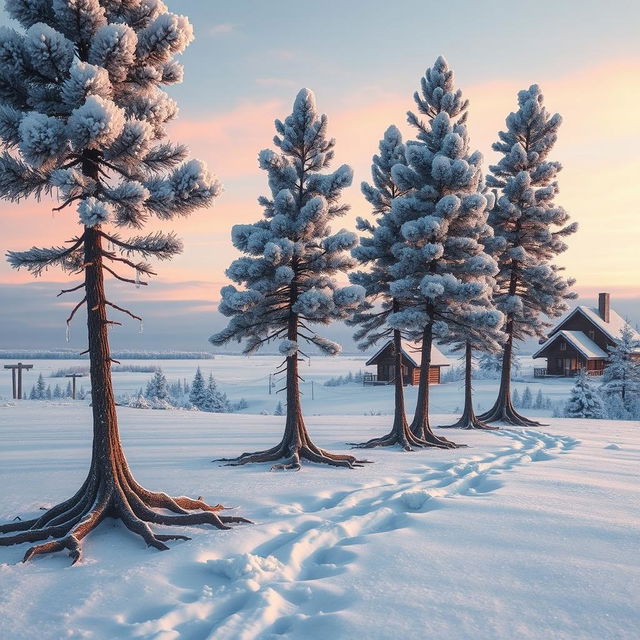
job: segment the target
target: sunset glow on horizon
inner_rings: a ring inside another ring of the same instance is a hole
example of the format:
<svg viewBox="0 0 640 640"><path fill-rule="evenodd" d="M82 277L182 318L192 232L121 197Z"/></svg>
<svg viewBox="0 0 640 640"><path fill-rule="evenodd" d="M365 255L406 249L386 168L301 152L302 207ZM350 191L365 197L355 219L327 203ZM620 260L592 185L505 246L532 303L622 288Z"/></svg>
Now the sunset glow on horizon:
<svg viewBox="0 0 640 640"><path fill-rule="evenodd" d="M265 39L256 35L260 10L239 22L232 7L203 8L198 2L171 2L170 8L188 14L196 29L196 41L184 57L185 83L170 91L181 107L180 115L170 128L171 139L188 144L192 156L205 160L226 188L212 208L173 222L150 221L146 229L175 230L184 242L185 252L171 262L156 264L158 275L145 289L134 292L137 300L196 301L213 316L220 286L226 283L224 271L236 253L230 241L231 225L256 221L262 214L256 198L267 193L266 177L257 165L257 153L264 148L273 148L273 119L287 116L296 92L302 84L315 90L319 109L329 117L329 134L337 139L334 168L345 162L354 168L354 184L344 193L353 210L334 225L353 230L356 216L370 216L369 207L360 193L360 181L370 180L370 160L385 129L393 122L408 140L413 134L406 122L406 111L414 109L412 94L418 88L420 77L439 53L445 56L456 73L457 83L470 101L469 130L473 146L484 154L486 172L496 156L490 148L510 111L515 109L517 91L537 82L542 87L548 111L561 113L563 122L552 158L563 163L558 201L580 225L579 231L568 239L569 250L558 260L577 281L575 290L583 297L592 297L600 291L611 291L615 298L639 299L640 229L638 224L640 120L636 106L640 97L640 50L629 40L625 51L603 42L597 47L586 32L576 32L573 46L583 54L564 59L562 55L538 63L535 71L527 68L525 52L515 47L516 33L507 33L514 60L479 65L478 55L444 38L407 47L416 51L404 57L400 41L393 49L399 70L371 68L370 75L362 75L362 55L353 61L341 57L334 84L326 69L332 54L320 64L307 60L307 68L300 68L301 41L291 39L290 46L267 49L264 64L257 62ZM52 202L28 200L17 204L2 202L1 252L63 243L80 230L73 206L52 215ZM13 271L4 260L0 265L0 297L9 287L29 287L34 281L28 273ZM381 25L362 25L363 32L354 36L354 47L360 42L372 46ZM48 271L39 281L60 283L68 279L60 271ZM54 308L56 290L41 300L41 305ZM255 67L253 76L246 77L246 66ZM339 57L346 45L342 41L335 55ZM244 57L234 58L242 45ZM524 40L529 43L535 34L529 32ZM389 43L377 42L391 51ZM0 23L9 23L3 13ZM604 58L602 48L612 54ZM640 308L633 319L640 320Z"/></svg>

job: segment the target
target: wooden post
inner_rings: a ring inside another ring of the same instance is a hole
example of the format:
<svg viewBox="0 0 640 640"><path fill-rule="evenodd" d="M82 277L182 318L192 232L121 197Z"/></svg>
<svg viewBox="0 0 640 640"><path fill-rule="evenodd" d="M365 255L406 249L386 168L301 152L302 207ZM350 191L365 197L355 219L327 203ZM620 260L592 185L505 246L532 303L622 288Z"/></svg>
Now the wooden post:
<svg viewBox="0 0 640 640"><path fill-rule="evenodd" d="M83 375L85 374L78 373L74 373L72 374L68 374L64 377L71 378L72 378L72 399L76 400L76 378L85 376Z"/></svg>
<svg viewBox="0 0 640 640"><path fill-rule="evenodd" d="M4 365L4 369L12 369L12 387L13 399L22 399L22 370L29 370L33 368L33 365L28 365L20 362L14 365ZM16 369L17 371L17 377L16 374Z"/></svg>

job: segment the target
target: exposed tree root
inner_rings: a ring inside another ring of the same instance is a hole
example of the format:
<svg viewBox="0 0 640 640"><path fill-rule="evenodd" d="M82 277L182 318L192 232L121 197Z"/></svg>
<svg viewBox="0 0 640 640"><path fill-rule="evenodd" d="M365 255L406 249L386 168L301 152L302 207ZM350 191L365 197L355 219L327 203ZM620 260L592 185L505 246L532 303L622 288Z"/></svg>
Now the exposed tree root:
<svg viewBox="0 0 640 640"><path fill-rule="evenodd" d="M456 443L448 439L443 436L439 436L434 433L426 419L418 421L414 420L409 429L413 435L413 436L425 441L429 446L447 449L460 448L466 447L468 445Z"/></svg>
<svg viewBox="0 0 640 640"><path fill-rule="evenodd" d="M418 437L410 430L407 422L405 418L396 417L391 431L385 435L362 443L349 443L352 447L360 449L393 446L397 445L406 451L412 451L416 448L428 448L432 447L441 448L449 448L444 445L433 442L429 442Z"/></svg>
<svg viewBox="0 0 640 640"><path fill-rule="evenodd" d="M302 445L288 444L283 441L278 445L268 450L257 452L247 452L236 458L225 458L214 460L214 462L224 462L228 466L240 466L251 463L259 463L276 462L269 470L301 470L301 459L320 464L326 464L337 467L354 468L363 466L371 461L358 459L354 456L346 454L335 454L319 448L309 441Z"/></svg>
<svg viewBox="0 0 640 640"><path fill-rule="evenodd" d="M482 422L504 422L514 426L536 427L545 425L537 421L532 420L518 413L511 403L510 399L501 401L500 397L495 405L488 411L478 416L478 419Z"/></svg>
<svg viewBox="0 0 640 640"><path fill-rule="evenodd" d="M99 473L97 469L93 469L82 487L72 498L51 508L39 518L0 525L0 534L14 533L10 536L0 537L0 546L38 542L52 538L53 540L32 546L25 552L24 562L37 555L67 550L74 564L81 558L80 542L87 535L106 517L120 519L129 530L141 536L147 545L162 550L170 548L164 543L171 540L189 540L187 536L172 534L159 534L152 531L148 523L168 526L209 524L219 529L230 529L230 524L250 522L244 518L218 515L224 507L220 505L211 506L201 501L183 497L172 498L165 494L146 490L134 481L127 466L119 468L110 468L114 473ZM158 513L153 508L167 509L176 515Z"/></svg>
<svg viewBox="0 0 640 640"><path fill-rule="evenodd" d="M449 425L444 425L439 428L463 429L470 430L474 429L483 430L499 430L499 427L490 425L480 420L475 414L469 415L465 413L461 417L456 423Z"/></svg>

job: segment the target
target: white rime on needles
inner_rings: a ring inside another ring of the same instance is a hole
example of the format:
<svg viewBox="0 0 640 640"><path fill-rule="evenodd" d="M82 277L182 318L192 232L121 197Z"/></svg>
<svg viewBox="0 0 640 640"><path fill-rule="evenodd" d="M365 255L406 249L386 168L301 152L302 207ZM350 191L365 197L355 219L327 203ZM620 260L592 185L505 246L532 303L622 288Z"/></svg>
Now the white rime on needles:
<svg viewBox="0 0 640 640"><path fill-rule="evenodd" d="M211 203L222 187L202 162L187 159L187 148L165 140L165 125L177 114L177 105L161 87L182 80L182 68L174 59L193 39L192 29L186 17L171 14L161 0L126 1L6 0L7 12L26 29L21 33L9 27L0 26L0 144L5 150L0 157L0 196L12 200L56 192L64 206L74 202L81 223L89 227L111 223L121 227L140 228L152 214L165 220L183 216ZM30 269L36 276L51 265L74 269L80 261L56 247L9 253L11 265ZM151 255L155 246L161 248L156 257L170 258L169 249L179 249L179 244L168 236L153 234L153 238L137 238L144 253ZM94 152L94 158L108 177L98 188L97 181L82 173L79 155ZM124 240L116 247L129 255L136 252L138 245Z"/></svg>
<svg viewBox="0 0 640 640"><path fill-rule="evenodd" d="M339 352L340 346L314 332L311 324L326 324L336 319L347 319L364 298L364 289L358 284L340 288L332 276L350 270L355 263L348 253L357 243L356 234L343 230L332 232L329 225L334 218L344 215L349 207L339 203L340 192L352 182L352 170L345 164L332 173L322 173L333 157L334 140L326 137L327 117L317 113L313 92L303 88L296 98L292 113L284 122L276 121L277 135L274 140L280 151L264 150L259 153L259 166L267 172L271 196L258 199L264 210L264 217L256 223L235 225L232 231L233 245L246 255L234 261L227 270L228 277L243 288L230 285L221 290L220 312L231 319L227 327L211 337L212 344L223 344L231 340L245 341L245 353L251 353L269 341L280 340L280 352L287 358L300 350L300 339L313 344L322 351L332 355ZM296 336L289 336L289 321L294 318ZM298 150L304 146L307 155L303 163L300 159Z"/></svg>

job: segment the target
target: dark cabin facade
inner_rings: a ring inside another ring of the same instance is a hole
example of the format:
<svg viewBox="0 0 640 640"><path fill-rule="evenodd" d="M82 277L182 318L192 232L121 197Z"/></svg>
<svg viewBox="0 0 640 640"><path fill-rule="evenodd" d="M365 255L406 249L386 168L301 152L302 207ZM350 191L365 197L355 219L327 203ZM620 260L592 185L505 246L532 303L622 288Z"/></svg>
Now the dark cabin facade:
<svg viewBox="0 0 640 640"><path fill-rule="evenodd" d="M546 358L547 363L546 367L534 368L535 376L573 376L583 369L587 371L588 375L601 376L609 358L608 349L616 343L626 322L610 307L610 293L599 293L598 308L578 306L563 318L559 322L549 333L547 338L532 358Z"/></svg>
<svg viewBox="0 0 640 640"><path fill-rule="evenodd" d="M396 376L393 341L390 340L371 358L366 362L366 366L376 366L376 374L366 373L364 379L364 384L393 384ZM404 385L418 385L420 374L420 359L421 353L420 346L403 340L402 345L402 377ZM448 359L433 345L431 355L431 365L429 369L429 384L441 384L441 368L449 365Z"/></svg>

